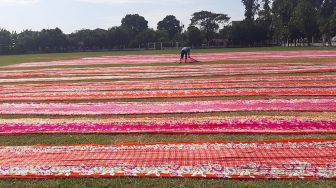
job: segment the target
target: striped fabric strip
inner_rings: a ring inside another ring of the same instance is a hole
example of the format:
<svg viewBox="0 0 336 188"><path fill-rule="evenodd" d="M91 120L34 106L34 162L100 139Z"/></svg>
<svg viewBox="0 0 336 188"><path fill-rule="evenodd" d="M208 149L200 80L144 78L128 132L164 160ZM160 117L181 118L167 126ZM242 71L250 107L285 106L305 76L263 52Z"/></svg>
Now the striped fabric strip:
<svg viewBox="0 0 336 188"><path fill-rule="evenodd" d="M179 143L126 144L118 145L89 145L67 146L6 146L0 147L0 178L55 178L78 177L114 177L118 176L159 177L229 178L238 179L248 178L252 179L259 178L274 178L279 179L297 178L304 179L319 178L336 179L336 140L307 140L303 141L242 142L219 142Z"/></svg>

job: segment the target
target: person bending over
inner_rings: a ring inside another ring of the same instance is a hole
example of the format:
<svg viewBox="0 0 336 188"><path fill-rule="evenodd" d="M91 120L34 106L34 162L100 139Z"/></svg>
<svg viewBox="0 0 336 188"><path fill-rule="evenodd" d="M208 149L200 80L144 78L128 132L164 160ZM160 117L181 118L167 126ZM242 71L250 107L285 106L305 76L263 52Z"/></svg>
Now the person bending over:
<svg viewBox="0 0 336 188"><path fill-rule="evenodd" d="M180 62L181 63L184 58L185 60L185 62L186 64L187 58L190 58L190 50L191 52L190 47L183 47L181 51L181 55Z"/></svg>

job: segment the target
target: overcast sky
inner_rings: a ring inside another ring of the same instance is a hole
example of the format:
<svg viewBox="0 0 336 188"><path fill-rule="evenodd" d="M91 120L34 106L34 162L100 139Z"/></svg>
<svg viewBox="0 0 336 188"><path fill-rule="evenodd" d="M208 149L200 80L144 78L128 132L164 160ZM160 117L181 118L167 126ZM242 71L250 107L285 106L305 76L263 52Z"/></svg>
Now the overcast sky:
<svg viewBox="0 0 336 188"><path fill-rule="evenodd" d="M231 17L231 21L243 19L244 10L240 0L0 0L0 28L4 28L13 31L21 31L25 29L40 30L43 28L53 28L58 27L66 33L70 33L83 28L90 29L100 28L107 29L113 26L119 26L123 17L127 14L133 14L137 13L145 17L149 22L149 27L156 29L157 22L161 20L167 15L174 15L186 25L190 25L190 20L192 13L203 10L219 13L226 13Z"/></svg>

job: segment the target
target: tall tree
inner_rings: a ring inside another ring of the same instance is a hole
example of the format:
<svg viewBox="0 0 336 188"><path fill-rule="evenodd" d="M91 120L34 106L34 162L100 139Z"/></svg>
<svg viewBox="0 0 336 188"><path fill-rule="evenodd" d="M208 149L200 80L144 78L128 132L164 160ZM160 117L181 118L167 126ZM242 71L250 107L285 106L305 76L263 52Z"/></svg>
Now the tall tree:
<svg viewBox="0 0 336 188"><path fill-rule="evenodd" d="M115 47L120 48L124 48L128 47L128 43L130 42L131 38L129 31L127 30L123 27L112 27L112 28L108 30L109 43L110 42Z"/></svg>
<svg viewBox="0 0 336 188"><path fill-rule="evenodd" d="M93 48L95 44L95 39L93 35L91 30L87 29L84 29L77 31L69 36L70 39L72 44L81 50L86 50L93 49Z"/></svg>
<svg viewBox="0 0 336 188"><path fill-rule="evenodd" d="M67 38L65 34L58 28L54 28L56 29L43 29L39 34L39 47L40 47L42 51L53 52L61 51L66 47L67 43Z"/></svg>
<svg viewBox="0 0 336 188"><path fill-rule="evenodd" d="M308 46L310 43L310 39L311 39L318 33L317 14L317 9L316 5L318 5L316 0L299 0L298 4L297 5L294 10L294 14L292 20L294 24L295 25L299 28L301 32L303 32L308 39Z"/></svg>
<svg viewBox="0 0 336 188"><path fill-rule="evenodd" d="M335 34L336 31L335 26L333 23L333 17L334 11L336 14L336 0L324 0L321 4L320 8L318 12L318 21L319 29L323 36L322 35L323 40L323 44L325 44L326 39L331 47L332 43L331 39Z"/></svg>
<svg viewBox="0 0 336 188"><path fill-rule="evenodd" d="M194 47L195 46L199 46L201 45L203 41L203 37L201 32L198 28L194 26L189 26L191 27L188 27L187 31L189 44Z"/></svg>
<svg viewBox="0 0 336 188"><path fill-rule="evenodd" d="M270 0L262 0L263 7L258 13L258 17L255 24L256 24L255 29L259 30L256 33L258 36L259 41L267 41L271 39L273 34L272 21L272 13L270 5Z"/></svg>
<svg viewBox="0 0 336 188"><path fill-rule="evenodd" d="M34 51L38 51L38 40L39 32L36 31L26 30L17 35L16 46L17 53L18 52L25 52Z"/></svg>
<svg viewBox="0 0 336 188"><path fill-rule="evenodd" d="M251 22L253 22L255 18L255 16L259 8L259 4L258 0L242 0L243 5L244 3L245 9L245 20Z"/></svg>
<svg viewBox="0 0 336 188"><path fill-rule="evenodd" d="M331 31L331 36L336 36L336 9L335 7L333 14L332 16L331 14L330 21L330 26L332 33ZM330 39L330 46L332 46L332 42ZM335 40L334 42L336 42Z"/></svg>
<svg viewBox="0 0 336 188"><path fill-rule="evenodd" d="M283 41L286 41L289 46L289 42L291 35L290 31L293 29L289 28L293 26L291 22L293 15L294 10L297 4L297 0L274 0L272 5L273 15L273 22L275 30L275 37Z"/></svg>
<svg viewBox="0 0 336 188"><path fill-rule="evenodd" d="M144 45L150 42L156 42L156 41L158 37L157 38L157 33L152 29L147 29L143 31L136 36L136 41L137 41L139 45Z"/></svg>
<svg viewBox="0 0 336 188"><path fill-rule="evenodd" d="M103 49L108 47L108 42L107 31L103 29L96 29L91 31L91 35L92 35L94 43L94 48Z"/></svg>
<svg viewBox="0 0 336 188"><path fill-rule="evenodd" d="M272 11L270 5L270 0L262 0L263 5L263 9L259 11L258 16L258 20L265 23L266 25L270 26L272 21Z"/></svg>
<svg viewBox="0 0 336 188"><path fill-rule="evenodd" d="M182 29L180 25L180 21L176 19L176 17L172 15L167 15L162 21L158 22L157 29L160 30L164 30L168 32L170 40L174 39L177 35L181 33Z"/></svg>
<svg viewBox="0 0 336 188"><path fill-rule="evenodd" d="M330 27L332 32L331 33L332 36L335 36L336 34L336 8L335 8L333 13L330 18Z"/></svg>
<svg viewBox="0 0 336 188"><path fill-rule="evenodd" d="M146 29L148 29L148 22L144 17L139 15L140 14L128 14L122 19L121 24L122 22L121 27L125 28L129 33L130 31L131 36L135 37L138 34Z"/></svg>
<svg viewBox="0 0 336 188"><path fill-rule="evenodd" d="M227 16L227 14L214 13L207 11L201 11L199 12L195 12L192 16L191 22L190 26L198 26L203 33L204 33L208 43L208 45L215 35L215 32L217 32L219 28L220 24L223 24L229 21L230 19L231 18Z"/></svg>
<svg viewBox="0 0 336 188"><path fill-rule="evenodd" d="M11 34L8 30L2 29L0 29L0 54L6 54L10 52L12 45L12 41Z"/></svg>
<svg viewBox="0 0 336 188"><path fill-rule="evenodd" d="M157 38L157 42L169 42L170 40L168 32L165 30L157 30L156 32Z"/></svg>

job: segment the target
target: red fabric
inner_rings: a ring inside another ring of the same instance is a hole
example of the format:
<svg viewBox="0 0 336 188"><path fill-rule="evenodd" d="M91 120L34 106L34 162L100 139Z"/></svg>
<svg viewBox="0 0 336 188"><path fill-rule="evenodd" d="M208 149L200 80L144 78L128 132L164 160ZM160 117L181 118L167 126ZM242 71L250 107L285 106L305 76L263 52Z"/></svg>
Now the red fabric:
<svg viewBox="0 0 336 188"><path fill-rule="evenodd" d="M336 140L310 140L305 141L283 141L244 143L232 142L169 143L147 144L129 144L108 146L96 145L63 146L5 147L0 147L0 178L7 178L12 177L21 178L89 177L135 176L184 177L227 178L336 178Z"/></svg>

